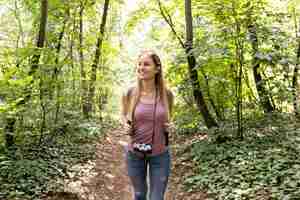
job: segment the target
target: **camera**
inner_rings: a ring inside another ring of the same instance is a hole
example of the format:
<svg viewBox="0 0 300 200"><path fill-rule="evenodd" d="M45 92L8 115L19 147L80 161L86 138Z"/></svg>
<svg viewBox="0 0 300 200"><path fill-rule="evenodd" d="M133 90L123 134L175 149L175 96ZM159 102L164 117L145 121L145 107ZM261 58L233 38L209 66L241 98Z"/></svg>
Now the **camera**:
<svg viewBox="0 0 300 200"><path fill-rule="evenodd" d="M138 152L145 154L151 154L152 152L152 144L142 143L133 143L133 149ZM133 136L134 134L133 128L132 127L129 133L129 135ZM129 119L127 122L128 125L132 126L132 123Z"/></svg>
<svg viewBox="0 0 300 200"><path fill-rule="evenodd" d="M152 146L151 144L139 143L134 143L133 145L133 149L136 151L146 154L151 154L152 152Z"/></svg>

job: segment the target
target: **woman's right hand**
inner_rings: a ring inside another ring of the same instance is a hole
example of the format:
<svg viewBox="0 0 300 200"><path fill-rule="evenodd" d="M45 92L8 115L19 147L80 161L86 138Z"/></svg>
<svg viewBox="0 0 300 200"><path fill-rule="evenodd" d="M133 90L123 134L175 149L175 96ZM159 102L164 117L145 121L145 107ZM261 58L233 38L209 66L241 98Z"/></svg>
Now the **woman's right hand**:
<svg viewBox="0 0 300 200"><path fill-rule="evenodd" d="M123 122L123 129L126 134L131 135L132 135L132 125L130 120L126 119L122 120Z"/></svg>

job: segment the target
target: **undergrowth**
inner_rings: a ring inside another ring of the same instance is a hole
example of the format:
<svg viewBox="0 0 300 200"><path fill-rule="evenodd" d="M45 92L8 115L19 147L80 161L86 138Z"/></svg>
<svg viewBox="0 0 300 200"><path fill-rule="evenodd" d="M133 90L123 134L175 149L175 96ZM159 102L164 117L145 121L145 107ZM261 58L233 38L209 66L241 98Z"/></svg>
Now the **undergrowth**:
<svg viewBox="0 0 300 200"><path fill-rule="evenodd" d="M102 122L104 123L88 122L85 123L79 122L75 124L69 124L67 129L61 131L57 129L55 134L44 136L42 141L30 140L31 136L23 140L27 143L18 144L12 150L8 151L2 148L0 154L0 199L5 199L9 200L16 199L40 199L41 195L51 191L56 191L63 190L63 184L55 180L60 179L64 179L67 173L67 169L72 165L86 161L91 159L95 159L95 145L99 137L103 135L108 128L112 126L112 122Z"/></svg>
<svg viewBox="0 0 300 200"><path fill-rule="evenodd" d="M193 175L187 178L185 182L186 189L190 191L195 190L205 191L211 199L229 200L264 199L280 200L285 199L300 199L300 162L299 158L300 152L300 129L295 122L286 116L275 116L269 117L249 122L245 124L244 135L244 140L235 139L235 130L228 127L216 129L210 133L208 139L199 141L193 144L191 151L191 159L195 162L197 167L194 171Z"/></svg>

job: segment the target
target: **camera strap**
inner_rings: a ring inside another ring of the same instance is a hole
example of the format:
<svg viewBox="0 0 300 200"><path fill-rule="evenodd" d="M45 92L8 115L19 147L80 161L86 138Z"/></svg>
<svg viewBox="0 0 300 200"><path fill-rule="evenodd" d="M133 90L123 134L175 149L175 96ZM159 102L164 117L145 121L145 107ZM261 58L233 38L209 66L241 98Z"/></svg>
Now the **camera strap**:
<svg viewBox="0 0 300 200"><path fill-rule="evenodd" d="M153 113L153 124L152 139L150 145L151 143L152 149L153 147L155 134L156 118L157 101L157 86L155 89L154 105L153 108L154 106ZM146 158L146 153L138 152L136 152L137 155L143 157L141 158ZM132 112L132 126L134 123L134 115L133 117L134 112Z"/></svg>
<svg viewBox="0 0 300 200"><path fill-rule="evenodd" d="M155 132L156 126L155 128L156 122L156 114L157 100L157 88L156 86L155 94L154 103L153 118L153 126L152 141L152 146L153 148L154 140Z"/></svg>

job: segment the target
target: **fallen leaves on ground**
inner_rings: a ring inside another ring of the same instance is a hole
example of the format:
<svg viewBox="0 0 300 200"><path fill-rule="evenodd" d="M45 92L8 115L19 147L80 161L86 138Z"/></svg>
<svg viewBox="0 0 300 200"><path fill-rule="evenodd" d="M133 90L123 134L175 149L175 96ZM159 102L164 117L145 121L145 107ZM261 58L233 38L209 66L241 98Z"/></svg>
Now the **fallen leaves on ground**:
<svg viewBox="0 0 300 200"><path fill-rule="evenodd" d="M65 191L57 193L49 193L46 200L96 200L132 200L132 189L127 174L124 159L124 146L129 140L128 135L127 137L120 128L107 133L105 137L101 139L97 145L96 160L74 166L69 170L68 175L69 178L64 180ZM207 195L200 191L192 190L192 192L187 192L185 189L183 184L186 177L192 174L192 171L195 166L190 159L189 148L195 141L199 140L206 139L208 135L202 134L196 134L183 137L173 135L171 139L172 145L170 145L172 157L172 170L166 195L166 200L202 200L207 199Z"/></svg>

